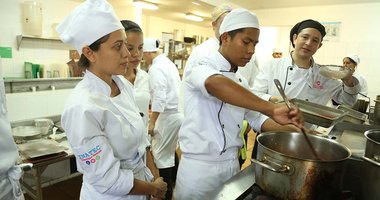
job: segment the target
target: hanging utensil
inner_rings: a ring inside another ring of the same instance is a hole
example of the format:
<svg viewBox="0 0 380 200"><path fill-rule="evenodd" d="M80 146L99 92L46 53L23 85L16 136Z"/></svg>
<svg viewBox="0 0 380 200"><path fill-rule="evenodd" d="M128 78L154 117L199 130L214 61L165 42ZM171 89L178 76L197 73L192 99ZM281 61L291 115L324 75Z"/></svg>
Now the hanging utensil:
<svg viewBox="0 0 380 200"><path fill-rule="evenodd" d="M281 84L278 79L274 79L274 82L279 92L283 99L284 99L285 103L289 109L290 111L292 108L292 106L289 101L285 94L284 90ZM301 130L302 134L303 132L304 138L305 138L307 142L309 147L316 159L321 160L314 148L305 131L304 127L302 127Z"/></svg>

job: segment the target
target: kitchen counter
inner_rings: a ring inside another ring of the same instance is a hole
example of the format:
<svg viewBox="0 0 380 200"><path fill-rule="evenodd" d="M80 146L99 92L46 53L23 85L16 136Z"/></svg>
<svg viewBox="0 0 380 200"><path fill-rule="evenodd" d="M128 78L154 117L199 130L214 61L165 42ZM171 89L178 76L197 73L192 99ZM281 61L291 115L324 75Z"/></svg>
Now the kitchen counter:
<svg viewBox="0 0 380 200"><path fill-rule="evenodd" d="M240 199L244 198L247 194L248 193L250 193L251 186L255 183L254 172L254 165L252 164L247 167L231 178L227 181L219 188L213 192L208 195L206 199L229 200L236 199Z"/></svg>

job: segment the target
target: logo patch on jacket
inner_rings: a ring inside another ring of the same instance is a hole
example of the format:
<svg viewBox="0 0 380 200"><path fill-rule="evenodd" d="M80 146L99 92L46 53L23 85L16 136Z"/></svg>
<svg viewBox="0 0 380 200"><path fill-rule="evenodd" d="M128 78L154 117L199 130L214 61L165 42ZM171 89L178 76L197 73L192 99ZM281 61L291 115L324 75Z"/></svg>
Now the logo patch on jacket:
<svg viewBox="0 0 380 200"><path fill-rule="evenodd" d="M81 161L86 163L88 165L96 163L100 158L100 154L102 151L100 146L98 144L97 146L93 148L89 151L82 154L77 155L80 159Z"/></svg>
<svg viewBox="0 0 380 200"><path fill-rule="evenodd" d="M313 88L319 89L323 89L323 86L319 80L317 81L315 81L313 85Z"/></svg>

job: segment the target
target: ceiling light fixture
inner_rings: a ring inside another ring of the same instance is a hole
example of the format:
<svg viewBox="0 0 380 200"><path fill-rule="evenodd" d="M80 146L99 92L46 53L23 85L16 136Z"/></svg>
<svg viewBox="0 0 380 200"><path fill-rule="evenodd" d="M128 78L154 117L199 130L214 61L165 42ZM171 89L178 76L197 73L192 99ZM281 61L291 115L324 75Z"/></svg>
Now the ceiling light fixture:
<svg viewBox="0 0 380 200"><path fill-rule="evenodd" d="M204 20L203 18L193 14L189 13L188 12L185 16L186 19L194 21L201 22Z"/></svg>
<svg viewBox="0 0 380 200"><path fill-rule="evenodd" d="M199 6L200 6L200 3L193 1L192 0L192 4Z"/></svg>
<svg viewBox="0 0 380 200"><path fill-rule="evenodd" d="M156 10L160 8L156 5L156 4L140 0L134 0L133 3L134 5L143 9Z"/></svg>

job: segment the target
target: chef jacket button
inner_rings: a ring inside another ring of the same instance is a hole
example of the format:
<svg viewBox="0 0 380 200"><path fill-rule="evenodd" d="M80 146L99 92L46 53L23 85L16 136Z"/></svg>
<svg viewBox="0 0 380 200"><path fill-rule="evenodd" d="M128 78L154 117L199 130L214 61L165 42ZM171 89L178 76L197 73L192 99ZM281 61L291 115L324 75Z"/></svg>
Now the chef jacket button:
<svg viewBox="0 0 380 200"><path fill-rule="evenodd" d="M239 78L239 82L242 82L242 80L243 79Z"/></svg>
<svg viewBox="0 0 380 200"><path fill-rule="evenodd" d="M291 85L291 82L288 82L288 85Z"/></svg>
<svg viewBox="0 0 380 200"><path fill-rule="evenodd" d="M293 67L291 67L290 70L293 70Z"/></svg>
<svg viewBox="0 0 380 200"><path fill-rule="evenodd" d="M305 101L310 101L307 99L305 99Z"/></svg>

